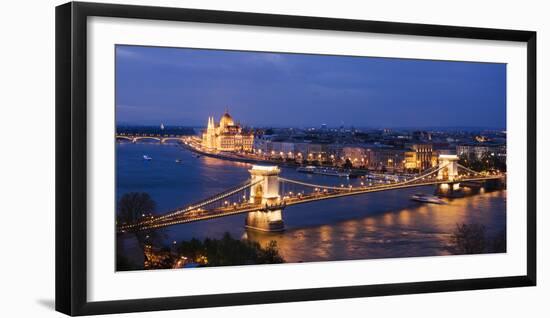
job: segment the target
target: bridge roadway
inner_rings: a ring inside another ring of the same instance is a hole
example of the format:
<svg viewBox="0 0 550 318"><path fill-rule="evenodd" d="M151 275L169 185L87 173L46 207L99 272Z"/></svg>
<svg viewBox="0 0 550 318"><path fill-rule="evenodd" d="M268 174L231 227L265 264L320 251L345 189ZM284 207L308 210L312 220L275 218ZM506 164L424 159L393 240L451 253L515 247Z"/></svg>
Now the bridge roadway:
<svg viewBox="0 0 550 318"><path fill-rule="evenodd" d="M188 223L229 216L261 210L278 210L290 206L324 200L376 192L403 189L424 186L453 183L482 181L502 179L504 175L488 175L490 176L460 178L453 181L433 179L417 182L405 183L405 182L372 186L363 186L355 188L343 187L341 189L329 191L321 191L305 195L284 196L280 203L276 205L266 206L259 204L246 203L208 210L193 210L172 216L168 217L162 215L134 224L120 226L117 231L121 233L156 229L178 224Z"/></svg>

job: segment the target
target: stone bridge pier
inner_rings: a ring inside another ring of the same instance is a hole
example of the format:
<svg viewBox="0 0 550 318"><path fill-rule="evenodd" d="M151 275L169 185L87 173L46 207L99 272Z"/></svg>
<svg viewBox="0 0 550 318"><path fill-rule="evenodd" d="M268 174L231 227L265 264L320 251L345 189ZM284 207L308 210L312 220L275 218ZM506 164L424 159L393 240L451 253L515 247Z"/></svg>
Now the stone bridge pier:
<svg viewBox="0 0 550 318"><path fill-rule="evenodd" d="M441 154L438 159L439 166L445 166L445 168L439 170L438 174L437 179L443 181L448 180L448 183L442 183L437 185L435 193L440 196L451 197L460 196L460 183L456 180L458 176L458 156L454 155Z"/></svg>
<svg viewBox="0 0 550 318"><path fill-rule="evenodd" d="M245 223L245 227L256 230L268 232L275 232L284 230L284 223L282 217L281 197L279 191L279 177L280 169L276 166L262 166L254 165L249 171L251 175L251 182L255 184L250 189L250 203L255 204L259 204L262 208L256 211L248 213Z"/></svg>

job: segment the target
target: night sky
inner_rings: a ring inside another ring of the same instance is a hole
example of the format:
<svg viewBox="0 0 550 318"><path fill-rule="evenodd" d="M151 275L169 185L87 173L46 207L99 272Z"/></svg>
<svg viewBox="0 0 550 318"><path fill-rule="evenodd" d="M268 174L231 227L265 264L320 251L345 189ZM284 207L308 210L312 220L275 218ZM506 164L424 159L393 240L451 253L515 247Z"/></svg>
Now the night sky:
<svg viewBox="0 0 550 318"><path fill-rule="evenodd" d="M455 62L294 54L125 46L116 46L116 104L117 124L205 126L208 116L220 117L227 107L235 120L246 126L303 127L316 127L326 123L329 127L347 126L378 128L410 128L461 127L506 129L506 64Z"/></svg>

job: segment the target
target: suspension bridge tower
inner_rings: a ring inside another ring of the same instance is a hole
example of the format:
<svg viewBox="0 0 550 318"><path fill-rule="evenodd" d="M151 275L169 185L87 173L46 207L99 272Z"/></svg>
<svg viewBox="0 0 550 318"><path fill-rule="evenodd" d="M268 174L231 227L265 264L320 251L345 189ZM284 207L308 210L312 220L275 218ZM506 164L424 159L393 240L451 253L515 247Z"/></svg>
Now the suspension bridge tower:
<svg viewBox="0 0 550 318"><path fill-rule="evenodd" d="M454 155L440 154L438 160L439 167L443 167L438 172L437 179L442 181L448 180L448 183L443 183L438 185L436 189L436 194L443 196L454 196L455 191L459 190L460 184L456 180L459 174L458 171L458 156Z"/></svg>
<svg viewBox="0 0 550 318"><path fill-rule="evenodd" d="M249 171L251 175L251 182L253 185L250 189L250 204L257 204L262 207L258 210L253 212L249 212L246 218L245 226L252 229L269 232L284 231L284 223L282 217L281 197L279 191L279 177L280 169L276 166L262 166L254 165Z"/></svg>

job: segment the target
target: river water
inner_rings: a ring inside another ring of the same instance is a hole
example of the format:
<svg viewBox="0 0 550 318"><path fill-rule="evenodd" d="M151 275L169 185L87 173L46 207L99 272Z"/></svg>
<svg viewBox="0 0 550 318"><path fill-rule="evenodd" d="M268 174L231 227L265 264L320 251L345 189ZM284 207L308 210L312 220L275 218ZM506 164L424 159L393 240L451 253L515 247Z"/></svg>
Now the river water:
<svg viewBox="0 0 550 318"><path fill-rule="evenodd" d="M186 240L193 238L220 238L226 231L236 238L247 238L265 244L271 240L276 240L281 253L287 262L298 262L443 255L449 254L449 237L457 224L477 223L486 226L488 237L506 229L506 191L499 191L450 200L445 205L423 204L409 200L411 195L418 192L433 193L434 186L388 191L316 202L286 208L283 212L286 229L283 233L270 234L244 230L245 215L238 215L194 223L177 225L160 230L167 242ZM116 145L117 178L116 182L117 198L125 193L137 191L149 193L156 202L158 213L185 206L239 184L248 178L250 165L202 156L198 158L192 153L176 144L140 143L132 144L123 142ZM294 168L282 167L281 175L287 178L306 181L315 184L338 185L358 184L361 180L297 173ZM143 154L152 157L151 161L143 161ZM182 163L176 163L175 159L180 159Z"/></svg>

